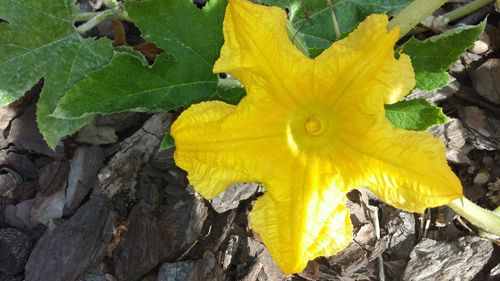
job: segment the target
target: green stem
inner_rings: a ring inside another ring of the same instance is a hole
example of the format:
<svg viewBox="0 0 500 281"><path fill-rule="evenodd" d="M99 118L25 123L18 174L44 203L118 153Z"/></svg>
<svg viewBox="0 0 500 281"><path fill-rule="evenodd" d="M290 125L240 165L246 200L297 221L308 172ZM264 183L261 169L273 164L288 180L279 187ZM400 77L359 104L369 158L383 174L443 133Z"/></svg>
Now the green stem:
<svg viewBox="0 0 500 281"><path fill-rule="evenodd" d="M410 4L398 13L389 23L388 27L392 28L398 25L401 27L400 38L404 36L419 23L430 15L444 4L448 0L415 0Z"/></svg>
<svg viewBox="0 0 500 281"><path fill-rule="evenodd" d="M500 215L492 211L484 209L475 204L464 197L457 199L453 200L448 206L452 208L455 212L466 219L472 224L478 228L488 233L498 236L500 236Z"/></svg>
<svg viewBox="0 0 500 281"><path fill-rule="evenodd" d="M336 40L339 40L341 35L340 29L336 17L331 1L332 0L326 0L328 5L331 12L331 16L334 29L336 36Z"/></svg>
<svg viewBox="0 0 500 281"><path fill-rule="evenodd" d="M94 12L80 13L75 17L75 21L87 21L78 27L77 31L82 34L90 30L97 25L102 22L111 19L115 19L127 21L132 21L128 16L127 12L124 10L119 10L115 9L115 10L108 9L100 12Z"/></svg>
<svg viewBox="0 0 500 281"><path fill-rule="evenodd" d="M302 36L293 26L290 21L286 21L286 29L289 37L292 42L301 52L307 56L309 56L309 49Z"/></svg>
<svg viewBox="0 0 500 281"><path fill-rule="evenodd" d="M444 17L449 19L449 21L454 21L468 15L481 8L491 3L493 3L493 0L476 0L474 1L469 3L449 12L442 15Z"/></svg>
<svg viewBox="0 0 500 281"><path fill-rule="evenodd" d="M101 12L81 12L83 13L78 13L75 17L75 21L79 22L82 21L87 21L91 19Z"/></svg>
<svg viewBox="0 0 500 281"><path fill-rule="evenodd" d="M119 3L115 0L103 0L104 5L110 9L113 10L118 9L119 5Z"/></svg>
<svg viewBox="0 0 500 281"><path fill-rule="evenodd" d="M92 18L83 24L78 27L77 30L80 34L84 33L90 30L97 25L102 22L112 18L114 14L112 10L105 10L103 11L98 13Z"/></svg>

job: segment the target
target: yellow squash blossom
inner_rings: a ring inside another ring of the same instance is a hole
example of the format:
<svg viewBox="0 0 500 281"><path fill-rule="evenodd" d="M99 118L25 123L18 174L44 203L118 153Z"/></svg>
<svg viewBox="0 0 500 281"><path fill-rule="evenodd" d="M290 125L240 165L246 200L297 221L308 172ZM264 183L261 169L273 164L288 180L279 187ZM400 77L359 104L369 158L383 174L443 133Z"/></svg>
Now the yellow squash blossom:
<svg viewBox="0 0 500 281"><path fill-rule="evenodd" d="M259 235L273 257L285 273L299 272L315 257L332 255L346 247L352 237L352 228L344 194L357 187L368 187L381 199L394 206L407 211L420 212L425 208L446 204L462 195L461 184L447 164L444 144L427 132L413 132L393 128L384 115L384 103L395 103L415 86L414 74L409 57L403 54L396 61L393 49L399 35L399 28L387 29L388 18L383 15L371 15L346 38L335 43L315 59L308 58L295 48L289 39L285 28L286 14L282 9L257 5L245 0L230 0L226 11L223 28L225 41L213 72L227 72L236 77L246 88L247 96L236 106L217 101L205 102L191 106L173 124L171 132L176 144L175 159L177 165L187 171L190 182L201 195L209 200L236 182L261 182L267 191L256 203L250 214L251 227Z"/></svg>

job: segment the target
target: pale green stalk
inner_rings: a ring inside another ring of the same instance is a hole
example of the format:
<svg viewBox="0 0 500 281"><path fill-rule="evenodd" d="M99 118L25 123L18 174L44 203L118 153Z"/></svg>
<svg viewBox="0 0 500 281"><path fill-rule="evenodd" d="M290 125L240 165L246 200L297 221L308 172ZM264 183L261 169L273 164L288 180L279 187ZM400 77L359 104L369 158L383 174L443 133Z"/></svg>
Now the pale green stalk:
<svg viewBox="0 0 500 281"><path fill-rule="evenodd" d="M454 21L468 15L477 10L489 4L493 3L493 0L476 0L474 1L469 3L449 12L442 15L442 16L446 18L450 21ZM500 1L500 0L497 0L497 2Z"/></svg>
<svg viewBox="0 0 500 281"><path fill-rule="evenodd" d="M286 28L288 35L288 36L292 42L301 52L307 56L309 56L309 50L302 36L293 26L290 21L286 21Z"/></svg>
<svg viewBox="0 0 500 281"><path fill-rule="evenodd" d="M430 15L444 4L448 0L416 0L399 12L389 23L388 27L390 28L394 27L398 25L401 27L400 38L404 36L412 29L418 24Z"/></svg>
<svg viewBox="0 0 500 281"><path fill-rule="evenodd" d="M100 23L107 20L112 19L130 21L132 20L128 17L128 13L124 9L119 6L99 12L88 12L77 14L75 17L75 21L87 21L76 29L80 34L87 32Z"/></svg>
<svg viewBox="0 0 500 281"><path fill-rule="evenodd" d="M90 30L94 27L98 25L100 23L106 20L111 19L114 15L113 11L111 10L106 10L96 14L95 16L83 24L76 28L79 33L84 33Z"/></svg>
<svg viewBox="0 0 500 281"><path fill-rule="evenodd" d="M340 29L338 23L334 10L332 4L330 0L326 0L327 3L331 12L331 16L334 29L334 31L336 35L336 40L339 40L341 35Z"/></svg>
<svg viewBox="0 0 500 281"><path fill-rule="evenodd" d="M75 19L75 21L87 21L91 19L101 12L83 12L81 13L76 14Z"/></svg>
<svg viewBox="0 0 500 281"><path fill-rule="evenodd" d="M115 0L103 0L103 2L105 5L107 7L112 10L117 9L119 7L119 3Z"/></svg>
<svg viewBox="0 0 500 281"><path fill-rule="evenodd" d="M452 208L455 212L467 220L479 229L483 231L494 235L500 237L500 214L497 212L484 209L475 204L464 197L457 199L453 200L448 206Z"/></svg>

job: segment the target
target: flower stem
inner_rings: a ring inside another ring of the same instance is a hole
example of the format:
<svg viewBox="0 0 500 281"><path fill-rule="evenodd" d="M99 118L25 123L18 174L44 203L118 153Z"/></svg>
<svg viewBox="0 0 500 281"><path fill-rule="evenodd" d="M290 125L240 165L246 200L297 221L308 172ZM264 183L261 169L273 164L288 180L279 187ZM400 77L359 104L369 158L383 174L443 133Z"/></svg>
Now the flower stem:
<svg viewBox="0 0 500 281"><path fill-rule="evenodd" d="M481 230L494 235L500 236L500 215L496 211L492 211L484 209L475 204L464 197L457 199L453 200L448 206L452 208L455 212L466 219L471 223Z"/></svg>
<svg viewBox="0 0 500 281"><path fill-rule="evenodd" d="M449 12L442 15L444 17L449 19L449 21L454 21L472 13L473 12L493 2L493 0L476 0L474 1L469 3Z"/></svg>
<svg viewBox="0 0 500 281"><path fill-rule="evenodd" d="M409 31L443 5L447 0L415 0L410 4L398 13L389 23L388 27L392 28L397 25L401 26L400 38L406 35Z"/></svg>

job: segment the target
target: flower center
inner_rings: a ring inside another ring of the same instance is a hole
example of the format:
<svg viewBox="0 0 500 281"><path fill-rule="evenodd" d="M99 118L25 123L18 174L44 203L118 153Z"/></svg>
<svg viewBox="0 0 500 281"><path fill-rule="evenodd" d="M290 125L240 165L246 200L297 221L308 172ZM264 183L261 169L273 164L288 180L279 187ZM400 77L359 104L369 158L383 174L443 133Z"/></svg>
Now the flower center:
<svg viewBox="0 0 500 281"><path fill-rule="evenodd" d="M314 117L311 117L307 119L305 123L305 129L308 134L314 136L319 135L322 130L322 125L321 121Z"/></svg>

